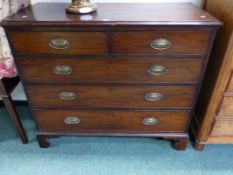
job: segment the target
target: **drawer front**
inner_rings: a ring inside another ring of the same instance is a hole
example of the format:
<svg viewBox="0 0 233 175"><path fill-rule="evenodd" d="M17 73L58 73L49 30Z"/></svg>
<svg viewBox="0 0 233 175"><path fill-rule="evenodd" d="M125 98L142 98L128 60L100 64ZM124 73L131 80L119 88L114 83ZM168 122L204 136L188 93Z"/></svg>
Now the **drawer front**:
<svg viewBox="0 0 233 175"><path fill-rule="evenodd" d="M103 54L107 54L107 35L103 32L19 32L15 31L10 33L9 37L13 46L14 50L16 54L70 54L68 55L77 54L84 55Z"/></svg>
<svg viewBox="0 0 233 175"><path fill-rule="evenodd" d="M233 91L233 75L231 74L230 80L228 86L227 91Z"/></svg>
<svg viewBox="0 0 233 175"><path fill-rule="evenodd" d="M233 136L233 120L217 120L215 123L211 133L211 136Z"/></svg>
<svg viewBox="0 0 233 175"><path fill-rule="evenodd" d="M151 112L129 111L97 111L69 110L36 110L32 112L34 112L37 124L40 130L45 131L71 131L69 132L78 131L126 131L130 132L131 131L158 132L186 132L189 120L189 112Z"/></svg>
<svg viewBox="0 0 233 175"><path fill-rule="evenodd" d="M223 99L220 109L219 113L217 114L221 116L225 116L232 117L233 119L233 97L229 97L225 96Z"/></svg>
<svg viewBox="0 0 233 175"><path fill-rule="evenodd" d="M193 99L197 87L188 86L184 87L168 86L112 86L93 86L71 85L40 85L32 85L27 87L27 92L32 105L34 106L55 107L67 106L68 107L73 106L80 107L115 108L141 108L145 109L164 108L191 108Z"/></svg>
<svg viewBox="0 0 233 175"><path fill-rule="evenodd" d="M42 59L34 58L32 59L21 59L17 61L18 65L25 80L30 83L60 83L83 82L101 82L124 83L195 83L199 82L200 75L202 66L202 60L196 59L168 59L154 58L136 59L118 58L111 60L111 64L107 59L102 58L94 59L68 58L70 59L57 59L53 58L49 59Z"/></svg>
<svg viewBox="0 0 233 175"><path fill-rule="evenodd" d="M205 54L208 48L210 35L210 31L202 31L198 30L194 31L186 30L175 30L172 29L168 30L156 30L152 31L132 32L112 32L112 47L113 53L118 54L201 54Z"/></svg>

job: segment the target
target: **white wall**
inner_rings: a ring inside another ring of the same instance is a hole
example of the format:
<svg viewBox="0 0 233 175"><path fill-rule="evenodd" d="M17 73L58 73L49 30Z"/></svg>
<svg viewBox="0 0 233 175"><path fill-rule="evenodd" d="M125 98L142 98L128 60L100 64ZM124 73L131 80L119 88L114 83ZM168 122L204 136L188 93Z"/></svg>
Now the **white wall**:
<svg viewBox="0 0 233 175"><path fill-rule="evenodd" d="M165 3L174 2L191 2L199 6L201 6L202 2L202 0L142 0L144 1L140 0L92 0L92 2L120 2L124 3L131 2L137 2L139 3L144 2L142 3L151 2L161 2ZM22 85L20 84L13 93L12 96L14 100L26 100L26 98L23 91ZM43 2L65 2L69 3L72 1L70 0L31 0L32 3Z"/></svg>

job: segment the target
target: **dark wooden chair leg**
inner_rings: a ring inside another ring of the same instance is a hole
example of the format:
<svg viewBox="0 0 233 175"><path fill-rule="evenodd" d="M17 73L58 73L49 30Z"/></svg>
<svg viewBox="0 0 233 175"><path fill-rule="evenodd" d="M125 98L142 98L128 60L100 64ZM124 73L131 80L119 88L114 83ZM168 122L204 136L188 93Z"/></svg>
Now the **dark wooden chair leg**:
<svg viewBox="0 0 233 175"><path fill-rule="evenodd" d="M205 146L205 144L201 144L196 142L194 145L195 150L199 151L203 151Z"/></svg>
<svg viewBox="0 0 233 175"><path fill-rule="evenodd" d="M43 148L48 148L50 145L47 139L48 139L47 136L38 134L37 137L38 142L40 147Z"/></svg>
<svg viewBox="0 0 233 175"><path fill-rule="evenodd" d="M2 97L2 99L7 111L8 111L10 117L16 127L17 130L21 139L24 144L28 143L28 140L26 134L24 130L20 119L13 104L12 100L10 96L5 96L7 97Z"/></svg>

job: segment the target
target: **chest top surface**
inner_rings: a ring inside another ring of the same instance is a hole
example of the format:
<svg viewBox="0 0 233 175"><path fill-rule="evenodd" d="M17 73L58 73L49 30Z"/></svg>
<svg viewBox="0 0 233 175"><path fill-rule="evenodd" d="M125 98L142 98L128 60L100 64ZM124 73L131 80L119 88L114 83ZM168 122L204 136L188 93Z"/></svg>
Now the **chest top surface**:
<svg viewBox="0 0 233 175"><path fill-rule="evenodd" d="M161 25L196 25L213 26L220 25L219 21L208 13L201 9L190 3L101 3L97 4L98 6L97 12L91 14L77 15L71 15L66 13L65 10L67 3L38 3L27 8L5 19L2 24L3 26L20 25L65 25L109 25Z"/></svg>

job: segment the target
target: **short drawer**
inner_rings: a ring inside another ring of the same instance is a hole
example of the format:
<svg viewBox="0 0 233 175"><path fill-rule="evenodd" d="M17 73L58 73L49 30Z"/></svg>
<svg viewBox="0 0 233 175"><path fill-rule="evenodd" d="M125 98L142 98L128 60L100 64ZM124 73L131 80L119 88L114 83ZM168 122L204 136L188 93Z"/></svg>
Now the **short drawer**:
<svg viewBox="0 0 233 175"><path fill-rule="evenodd" d="M151 111L147 112L135 111L95 111L87 110L89 111L77 110L34 110L34 112L38 128L42 131L65 131L69 132L84 131L124 131L131 132L135 131L154 132L184 132L187 130L189 119L189 112L157 112Z"/></svg>
<svg viewBox="0 0 233 175"><path fill-rule="evenodd" d="M177 30L172 28L170 29L148 31L120 32L112 32L112 50L114 54L198 54L202 55L206 53L208 48L210 37L210 31L192 30Z"/></svg>
<svg viewBox="0 0 233 175"><path fill-rule="evenodd" d="M223 99L218 115L220 116L224 116L222 117L226 116L230 117L230 115L233 119L233 96L227 96L223 97Z"/></svg>
<svg viewBox="0 0 233 175"><path fill-rule="evenodd" d="M233 91L233 74L231 74L228 86L227 91Z"/></svg>
<svg viewBox="0 0 233 175"><path fill-rule="evenodd" d="M188 86L180 87L172 86L110 86L112 85L104 86L70 85L31 85L26 87L27 93L31 103L33 106L50 107L81 107L88 108L86 107L101 108L141 108L145 109L164 108L191 108L194 95L195 97L196 87Z"/></svg>
<svg viewBox="0 0 233 175"><path fill-rule="evenodd" d="M211 136L233 136L233 120L225 120L220 119L216 120L213 128L211 134Z"/></svg>
<svg viewBox="0 0 233 175"><path fill-rule="evenodd" d="M17 60L17 64L20 69L22 75L26 82L33 83L55 83L90 82L100 82L123 83L195 83L199 82L200 75L202 66L202 60L196 59L191 59L183 58L177 59L147 58L141 59L117 58L110 61L104 58L95 58L97 59L87 58L84 59L80 58L68 58L70 59L63 58L59 59L55 58L48 59L38 58L29 58Z"/></svg>
<svg viewBox="0 0 233 175"><path fill-rule="evenodd" d="M63 54L74 55L78 54L80 55L107 54L107 35L103 32L31 32L13 31L15 32L10 32L9 37L10 40L13 45L13 48L16 54Z"/></svg>

